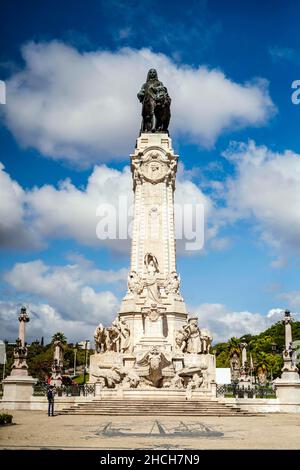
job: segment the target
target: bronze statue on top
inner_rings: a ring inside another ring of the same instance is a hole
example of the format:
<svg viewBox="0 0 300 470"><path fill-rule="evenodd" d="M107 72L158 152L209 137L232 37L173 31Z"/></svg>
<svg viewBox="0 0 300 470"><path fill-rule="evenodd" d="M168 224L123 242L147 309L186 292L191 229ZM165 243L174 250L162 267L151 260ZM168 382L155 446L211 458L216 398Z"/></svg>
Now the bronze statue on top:
<svg viewBox="0 0 300 470"><path fill-rule="evenodd" d="M147 76L147 81L143 85L137 96L142 105L142 115L143 119L142 121L141 132L168 132L168 128L171 116L170 109L171 99L168 94L167 88L158 80L157 71L154 69L150 69Z"/></svg>

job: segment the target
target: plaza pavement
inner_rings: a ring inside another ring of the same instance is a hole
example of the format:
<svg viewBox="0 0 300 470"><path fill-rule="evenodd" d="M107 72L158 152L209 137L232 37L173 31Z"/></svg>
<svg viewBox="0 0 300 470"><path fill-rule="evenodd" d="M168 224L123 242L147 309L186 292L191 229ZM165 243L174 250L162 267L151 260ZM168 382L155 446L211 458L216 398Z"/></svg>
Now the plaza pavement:
<svg viewBox="0 0 300 470"><path fill-rule="evenodd" d="M46 411L12 411L14 425L0 427L0 449L120 449L296 449L300 449L300 414L271 414L253 417L188 417L184 418L166 417L135 417L85 416L75 415L47 417Z"/></svg>

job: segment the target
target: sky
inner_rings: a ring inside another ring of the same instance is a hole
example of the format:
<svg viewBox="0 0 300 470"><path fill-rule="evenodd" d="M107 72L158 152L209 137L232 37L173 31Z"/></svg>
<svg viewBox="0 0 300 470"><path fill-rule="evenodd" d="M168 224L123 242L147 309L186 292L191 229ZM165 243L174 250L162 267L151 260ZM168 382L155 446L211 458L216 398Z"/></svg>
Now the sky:
<svg viewBox="0 0 300 470"><path fill-rule="evenodd" d="M129 162L139 132L141 108L136 96L151 66L156 68L172 99L170 133L175 151L179 156L175 201L180 207L188 202L204 206L204 246L197 250L186 250L184 240L177 241L177 269L181 276L181 291L190 312L199 316L199 325L211 329L215 342L248 333L257 334L282 317L282 309L289 308L297 319L300 311L300 145L299 136L300 106L294 98L298 90L291 85L300 78L299 1L177 1L67 0L63 1L4 0L1 4L0 56L0 78L6 85L6 104L0 104L0 337L14 342L18 333L17 313L22 304L27 306L31 319L27 328L29 341L45 337L48 341L56 331L63 331L70 342L91 338L98 322L109 324L116 317L121 300L125 293L129 265L130 239L99 239L96 234L98 205L109 204L120 218L119 202L122 197L132 203L132 185Z"/></svg>

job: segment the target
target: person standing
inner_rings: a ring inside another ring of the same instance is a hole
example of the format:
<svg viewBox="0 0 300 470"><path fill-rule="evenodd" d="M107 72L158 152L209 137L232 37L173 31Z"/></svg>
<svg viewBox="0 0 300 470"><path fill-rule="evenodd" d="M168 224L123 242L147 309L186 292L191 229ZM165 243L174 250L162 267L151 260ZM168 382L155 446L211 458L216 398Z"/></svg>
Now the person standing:
<svg viewBox="0 0 300 470"><path fill-rule="evenodd" d="M54 400L55 392L54 387L50 385L47 392L48 406L48 416L54 416Z"/></svg>

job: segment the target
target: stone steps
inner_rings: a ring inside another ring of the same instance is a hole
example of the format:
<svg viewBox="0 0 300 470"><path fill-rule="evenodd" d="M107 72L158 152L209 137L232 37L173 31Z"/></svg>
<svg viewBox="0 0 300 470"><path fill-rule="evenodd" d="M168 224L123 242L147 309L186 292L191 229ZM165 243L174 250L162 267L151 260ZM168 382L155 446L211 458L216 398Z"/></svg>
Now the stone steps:
<svg viewBox="0 0 300 470"><path fill-rule="evenodd" d="M174 401L162 400L119 400L121 399L109 400L104 399L102 400L94 400L90 402L73 405L59 412L59 414L66 415L88 415L123 416L255 416L255 414L244 411L233 405L229 405L208 399L188 401L178 400Z"/></svg>

